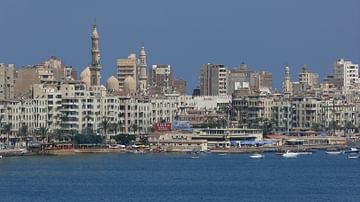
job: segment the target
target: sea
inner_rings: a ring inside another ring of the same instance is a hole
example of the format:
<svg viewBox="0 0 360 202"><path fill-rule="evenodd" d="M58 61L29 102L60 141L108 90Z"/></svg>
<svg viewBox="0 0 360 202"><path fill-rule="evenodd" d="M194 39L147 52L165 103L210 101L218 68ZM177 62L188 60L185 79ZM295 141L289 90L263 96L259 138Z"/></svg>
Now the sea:
<svg viewBox="0 0 360 202"><path fill-rule="evenodd" d="M208 201L264 201L268 202L289 201L299 202L310 201L360 201L360 159L347 159L347 155L327 155L322 150L310 155L303 155L293 159L286 159L273 153L266 153L264 159L250 159L248 154L202 154L195 158L191 154L175 153L121 154L86 154L67 156L39 156L5 157L0 160L0 202L17 202L32 201L36 202L103 201L127 201L134 202L147 201L174 202L195 201L199 202Z"/></svg>

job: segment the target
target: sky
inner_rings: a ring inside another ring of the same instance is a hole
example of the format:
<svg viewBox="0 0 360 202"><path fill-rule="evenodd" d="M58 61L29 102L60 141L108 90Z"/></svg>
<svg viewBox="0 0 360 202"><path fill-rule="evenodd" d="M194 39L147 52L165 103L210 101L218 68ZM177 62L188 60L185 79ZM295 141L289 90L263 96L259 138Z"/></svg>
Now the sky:
<svg viewBox="0 0 360 202"><path fill-rule="evenodd" d="M91 45L90 36L94 19L96 19L100 40L102 71L102 80L104 84L109 76L116 75L116 58L126 58L131 53L138 54L142 43L146 46L148 68L154 64L172 64L175 78L187 80L189 93L197 86L201 64L208 63L223 64L230 68L236 67L244 61L250 69L269 71L273 73L273 87L280 90L282 86L284 65L289 64L292 78L295 82L302 66L306 64L310 71L318 72L321 78L332 73L332 67L335 60L342 57L356 63L360 63L360 0L301 0L180 0L175 1L167 0L102 0L52 0L1 0L0 5L1 14L0 21L0 63L11 63L18 67L40 63L55 55L63 60L65 64L76 67L78 74L91 62Z"/></svg>

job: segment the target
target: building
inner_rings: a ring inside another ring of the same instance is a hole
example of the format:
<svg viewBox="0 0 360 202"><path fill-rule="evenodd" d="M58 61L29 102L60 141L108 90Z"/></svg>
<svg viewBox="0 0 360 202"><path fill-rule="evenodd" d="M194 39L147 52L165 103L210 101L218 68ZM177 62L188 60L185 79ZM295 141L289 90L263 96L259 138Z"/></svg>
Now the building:
<svg viewBox="0 0 360 202"><path fill-rule="evenodd" d="M173 82L173 90L181 95L186 95L186 90L187 84L186 80L178 79L174 79Z"/></svg>
<svg viewBox="0 0 360 202"><path fill-rule="evenodd" d="M228 95L229 95L233 94L235 91L246 88L247 89L251 88L250 87L249 85L250 81L250 73L247 68L247 65L244 63L242 63L238 68L229 70L228 79L228 88L227 86L228 93L227 91Z"/></svg>
<svg viewBox="0 0 360 202"><path fill-rule="evenodd" d="M207 63L209 64L205 64L201 65L200 72L200 95L202 96L206 96L227 95L227 74L228 76L227 70L224 65L218 64L213 64Z"/></svg>
<svg viewBox="0 0 360 202"><path fill-rule="evenodd" d="M4 100L13 99L14 97L14 92L15 82L14 78L15 74L14 64L0 64L0 100Z"/></svg>
<svg viewBox="0 0 360 202"><path fill-rule="evenodd" d="M311 90L319 86L318 80L319 76L317 73L309 72L307 67L305 64L302 68L302 70L299 74L299 83L301 92L308 91L306 90ZM294 94L298 94L298 92L294 92Z"/></svg>
<svg viewBox="0 0 360 202"><path fill-rule="evenodd" d="M127 59L118 59L117 62L117 78L119 82L119 86L120 90L124 90L125 86L125 79L129 77L131 77L135 82L135 89L137 89L136 83L137 77L137 66L136 55L134 54L130 54Z"/></svg>
<svg viewBox="0 0 360 202"><path fill-rule="evenodd" d="M247 66L244 62L239 66L240 67L235 69L231 69L228 74L228 86L227 93L230 95L236 92L237 91L248 91L251 93L253 93L260 90L265 88L271 90L272 88L272 75L270 72L262 71L249 71Z"/></svg>
<svg viewBox="0 0 360 202"><path fill-rule="evenodd" d="M354 64L350 61L342 59L338 59L334 64L333 71L333 82L335 86L339 89L346 91L357 86L359 83L359 68L358 64Z"/></svg>
<svg viewBox="0 0 360 202"><path fill-rule="evenodd" d="M67 66L58 58L52 55L48 60L42 63L34 65L23 67L17 70L15 74L15 79L14 96L17 97L29 94L32 88L32 85L37 84L43 84L50 87L58 85L59 81L64 80L73 80L71 75L75 75L75 70L71 66Z"/></svg>
<svg viewBox="0 0 360 202"><path fill-rule="evenodd" d="M167 64L155 64L157 65L152 65L152 69L150 75L150 89L151 95L163 95L172 91L173 87L173 78L172 69L171 65Z"/></svg>

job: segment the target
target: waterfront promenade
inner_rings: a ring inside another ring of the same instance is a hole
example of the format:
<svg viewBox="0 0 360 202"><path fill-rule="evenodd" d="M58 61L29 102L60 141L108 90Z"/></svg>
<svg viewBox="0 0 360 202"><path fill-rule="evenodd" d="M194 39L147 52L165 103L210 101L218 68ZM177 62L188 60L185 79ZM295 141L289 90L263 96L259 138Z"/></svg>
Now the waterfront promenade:
<svg viewBox="0 0 360 202"><path fill-rule="evenodd" d="M0 155L5 157L10 156L19 156L42 155L69 155L84 154L107 153L160 153L158 152L169 153L180 153L191 152L187 150L170 150L162 151L150 149L148 147L140 148L134 148L130 147L126 148L118 148L96 147L79 147L77 148L69 148L53 149L49 149L37 151L27 151L24 149L4 149L0 150ZM227 148L215 148L208 151L215 153L255 153L272 152L279 153L284 152L288 150L293 151L302 151L325 150L345 150L351 147L347 145L312 145L310 146L290 146L256 147L251 147L233 148L235 147Z"/></svg>

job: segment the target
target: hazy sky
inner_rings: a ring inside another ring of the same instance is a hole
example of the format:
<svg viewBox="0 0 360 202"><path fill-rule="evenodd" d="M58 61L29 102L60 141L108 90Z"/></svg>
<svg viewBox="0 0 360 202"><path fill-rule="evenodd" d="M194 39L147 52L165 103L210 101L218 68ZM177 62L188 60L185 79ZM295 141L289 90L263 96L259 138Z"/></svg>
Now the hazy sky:
<svg viewBox="0 0 360 202"><path fill-rule="evenodd" d="M79 72L91 62L90 47L90 35L94 18L96 19L100 36L100 44L103 84L110 75L116 75L116 58L125 58L132 52L138 53L141 43L144 42L148 57L148 66L159 63L172 64L175 77L188 80L188 91L198 85L199 68L202 63L220 63L232 68L243 62L247 63L252 69L272 71L273 75L273 87L280 89L283 78L283 68L285 64L290 64L292 80L297 80L297 75L304 63L310 70L319 72L321 77L331 73L333 62L340 57L360 63L360 0L354 0L301 0L198 0L124 0L118 1L52 0L1 0L0 5L1 12L0 23L0 63L13 63L18 67L24 65L37 64L54 55L62 59L66 65L75 66Z"/></svg>

